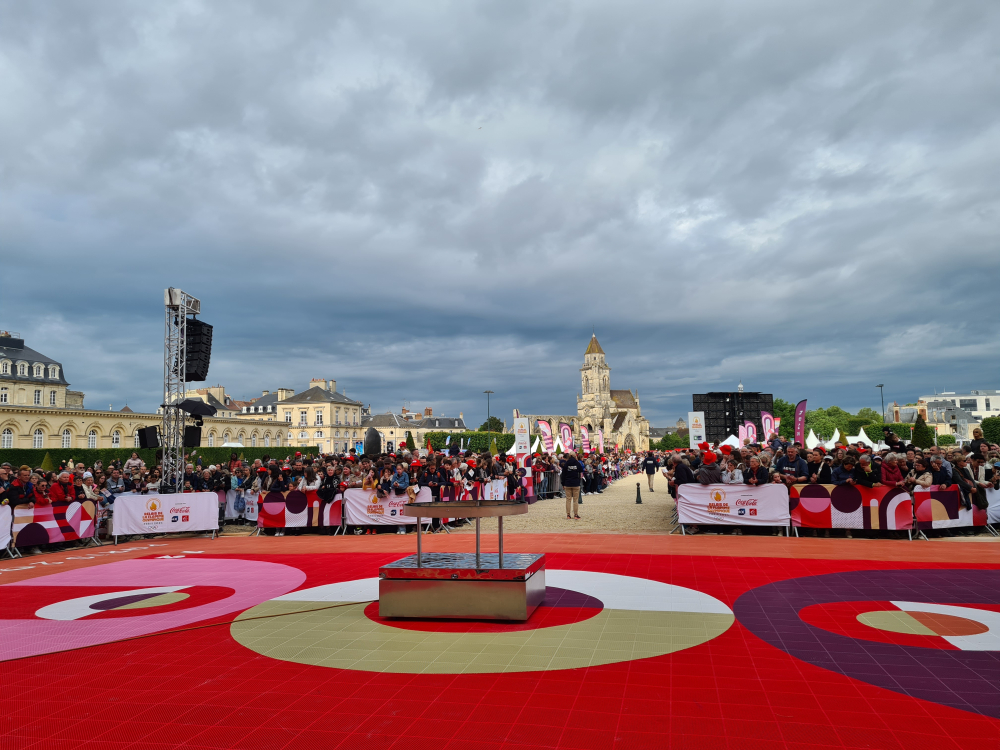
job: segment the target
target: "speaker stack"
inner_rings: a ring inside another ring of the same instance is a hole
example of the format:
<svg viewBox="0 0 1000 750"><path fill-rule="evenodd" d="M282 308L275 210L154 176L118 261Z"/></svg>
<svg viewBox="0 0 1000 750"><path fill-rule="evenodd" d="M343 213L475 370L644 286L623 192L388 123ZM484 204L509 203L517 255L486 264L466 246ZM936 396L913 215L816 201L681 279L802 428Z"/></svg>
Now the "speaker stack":
<svg viewBox="0 0 1000 750"><path fill-rule="evenodd" d="M141 428L138 430L139 444L139 448L159 448L160 444L157 429L154 425L151 427Z"/></svg>
<svg viewBox="0 0 1000 750"><path fill-rule="evenodd" d="M213 327L209 324L197 319L189 319L186 324L186 362L185 381L206 381L209 369L212 341Z"/></svg>

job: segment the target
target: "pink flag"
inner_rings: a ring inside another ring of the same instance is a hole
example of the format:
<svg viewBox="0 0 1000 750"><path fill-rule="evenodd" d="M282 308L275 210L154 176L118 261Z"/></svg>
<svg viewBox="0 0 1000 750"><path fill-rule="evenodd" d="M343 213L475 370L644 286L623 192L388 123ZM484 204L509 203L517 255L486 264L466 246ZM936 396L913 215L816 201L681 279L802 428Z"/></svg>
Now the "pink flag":
<svg viewBox="0 0 1000 750"><path fill-rule="evenodd" d="M746 432L746 436L750 441L750 443L757 443L757 436L756 425L751 421L747 420L745 423Z"/></svg>
<svg viewBox="0 0 1000 750"><path fill-rule="evenodd" d="M604 447L603 430L599 428L598 433L598 439L599 451L603 456L604 452Z"/></svg>
<svg viewBox="0 0 1000 750"><path fill-rule="evenodd" d="M587 427L582 424L580 428L581 434L582 449L585 456L590 453L591 449L589 437L589 431Z"/></svg>
<svg viewBox="0 0 1000 750"><path fill-rule="evenodd" d="M560 437L564 448L567 452L575 449L572 427L568 423L560 422L559 425Z"/></svg>
<svg viewBox="0 0 1000 750"><path fill-rule="evenodd" d="M772 434L776 434L778 431L778 427L772 414L765 411L761 411L762 436L762 440L765 441L769 440Z"/></svg>
<svg viewBox="0 0 1000 750"><path fill-rule="evenodd" d="M550 424L546 421L538 420L537 424L542 437L544 452L550 453L554 450L554 446L552 430Z"/></svg>

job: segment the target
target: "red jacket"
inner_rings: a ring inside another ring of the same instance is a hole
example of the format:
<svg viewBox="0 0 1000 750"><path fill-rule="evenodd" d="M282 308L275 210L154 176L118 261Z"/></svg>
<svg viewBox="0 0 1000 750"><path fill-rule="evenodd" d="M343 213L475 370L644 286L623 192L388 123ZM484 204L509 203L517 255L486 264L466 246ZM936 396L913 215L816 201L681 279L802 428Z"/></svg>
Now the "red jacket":
<svg viewBox="0 0 1000 750"><path fill-rule="evenodd" d="M6 498L12 508L20 505L32 503L36 504L47 505L48 501L38 493L33 484L29 482L25 485L22 485L19 479L15 479L6 492Z"/></svg>
<svg viewBox="0 0 1000 750"><path fill-rule="evenodd" d="M893 486L899 482L903 481L902 473L897 465L891 465L883 461L881 469L881 484Z"/></svg>
<svg viewBox="0 0 1000 750"><path fill-rule="evenodd" d="M61 482L57 481L50 486L49 499L54 502L61 502L59 501L72 502L76 500L75 486L71 483L64 485Z"/></svg>

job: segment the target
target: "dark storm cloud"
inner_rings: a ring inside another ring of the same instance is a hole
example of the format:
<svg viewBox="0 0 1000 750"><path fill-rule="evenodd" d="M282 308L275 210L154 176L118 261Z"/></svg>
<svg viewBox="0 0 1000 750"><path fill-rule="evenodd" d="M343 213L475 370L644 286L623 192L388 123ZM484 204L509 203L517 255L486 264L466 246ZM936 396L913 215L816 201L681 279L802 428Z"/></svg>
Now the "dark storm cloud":
<svg viewBox="0 0 1000 750"><path fill-rule="evenodd" d="M162 288L177 285L199 297L216 333L211 377L239 398L328 376L375 409L430 405L478 424L485 415L484 389L494 389L493 412L572 412L580 362L592 325L609 355L614 388L635 387L653 424L668 424L690 408L690 393L735 386L851 408L877 403L876 381L901 403L937 388L995 387L1000 338L990 320L1000 262L996 181L1000 159L997 35L1000 11L994 2L926 2L492 3L110 3L8 4L0 7L0 243L6 272L0 322L63 363L90 406L159 404Z"/></svg>

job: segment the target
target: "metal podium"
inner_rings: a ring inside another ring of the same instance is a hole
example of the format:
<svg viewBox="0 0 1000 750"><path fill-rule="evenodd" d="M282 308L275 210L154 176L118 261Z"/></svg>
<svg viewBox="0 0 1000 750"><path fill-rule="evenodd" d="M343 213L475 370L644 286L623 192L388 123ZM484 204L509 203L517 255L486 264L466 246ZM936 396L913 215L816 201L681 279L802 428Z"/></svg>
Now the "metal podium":
<svg viewBox="0 0 1000 750"><path fill-rule="evenodd" d="M504 554L503 549L503 517L528 513L528 504L503 501L455 501L410 504L400 510L403 515L417 518L417 553L381 567L379 571L379 615L383 617L505 620L526 621L545 597L545 554ZM476 526L476 553L422 553L421 518L474 518ZM481 553L480 521L485 517L496 517L498 521L498 553Z"/></svg>

